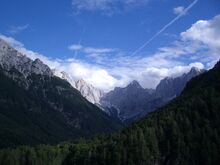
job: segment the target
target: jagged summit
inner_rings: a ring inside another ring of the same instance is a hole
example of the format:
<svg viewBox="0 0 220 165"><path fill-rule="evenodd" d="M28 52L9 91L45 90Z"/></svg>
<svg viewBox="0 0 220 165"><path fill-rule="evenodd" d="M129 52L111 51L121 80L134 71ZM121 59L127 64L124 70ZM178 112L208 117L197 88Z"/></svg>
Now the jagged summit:
<svg viewBox="0 0 220 165"><path fill-rule="evenodd" d="M168 100L173 98L177 96L181 93L185 86L187 82L193 78L194 77L204 72L205 71L195 67L192 67L190 71L188 73L184 73L184 74L178 77L172 78L174 77L167 77L164 79L162 79L156 88L156 95L161 97L164 98L168 99Z"/></svg>
<svg viewBox="0 0 220 165"><path fill-rule="evenodd" d="M204 72L205 70L204 69L200 69L196 67L192 67L190 71L184 75L191 75L194 76L192 75L197 75Z"/></svg>
<svg viewBox="0 0 220 165"><path fill-rule="evenodd" d="M128 88L132 88L130 87L137 88L142 88L142 87L137 80L133 80L127 87Z"/></svg>
<svg viewBox="0 0 220 165"><path fill-rule="evenodd" d="M130 119L143 112L146 108L146 103L150 96L152 92L151 90L145 89L137 82L139 81L134 80L124 88L120 88L118 87L111 91L107 93L101 98L100 102L103 108L105 109L114 115L117 113L117 117L122 121L127 121L125 120Z"/></svg>
<svg viewBox="0 0 220 165"><path fill-rule="evenodd" d="M34 61L29 58L12 47L5 41L1 39L0 40L0 66L4 69L9 71L10 70L13 68L17 69L20 72L26 77L33 73L45 75L52 76L53 74L49 67L42 62L42 61L38 59L34 60Z"/></svg>
<svg viewBox="0 0 220 165"><path fill-rule="evenodd" d="M190 72L200 72L202 70L197 67L192 67L190 70Z"/></svg>
<svg viewBox="0 0 220 165"><path fill-rule="evenodd" d="M45 64L38 58L34 60L33 63L39 65Z"/></svg>

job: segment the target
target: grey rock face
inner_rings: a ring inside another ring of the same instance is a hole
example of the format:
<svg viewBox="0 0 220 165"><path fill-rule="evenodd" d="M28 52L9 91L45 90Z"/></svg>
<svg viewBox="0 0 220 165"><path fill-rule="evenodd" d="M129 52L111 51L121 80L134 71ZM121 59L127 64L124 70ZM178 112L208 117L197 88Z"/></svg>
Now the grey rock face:
<svg viewBox="0 0 220 165"><path fill-rule="evenodd" d="M184 88L187 82L193 78L194 77L204 72L204 70L200 70L197 68L193 67L190 71L191 72L186 73L179 77L174 78L168 77L160 81L160 82L156 88L156 96L164 98L169 100L176 97L176 96L180 95L180 94Z"/></svg>
<svg viewBox="0 0 220 165"><path fill-rule="evenodd" d="M174 78L168 77L160 81L158 85L155 90L151 89L145 89L136 81L132 81L127 87L123 88L119 88L117 87L112 91L106 94L102 97L100 102L102 106L106 111L110 111L109 113L115 115L115 110L117 110L117 115L119 119L126 122L130 122L140 118L150 112L157 108L162 106L180 94L184 88L187 82L194 77L204 72L204 71L196 68L192 68L189 72L179 77Z"/></svg>
<svg viewBox="0 0 220 165"><path fill-rule="evenodd" d="M103 107L107 107L113 109L117 109L118 111L118 117L123 121L134 117L140 113L146 110L146 103L151 97L151 93L147 90L146 90L136 81L132 81L127 87L123 88L116 87L114 90L108 93L102 97L100 102Z"/></svg>
<svg viewBox="0 0 220 165"><path fill-rule="evenodd" d="M38 74L50 76L54 75L53 74L49 67L43 63L43 62L38 59L37 59L33 61L13 48L4 41L5 40L0 39L0 64L2 67L3 68L8 71L13 68L17 69L20 72L26 77L31 74L33 73Z"/></svg>

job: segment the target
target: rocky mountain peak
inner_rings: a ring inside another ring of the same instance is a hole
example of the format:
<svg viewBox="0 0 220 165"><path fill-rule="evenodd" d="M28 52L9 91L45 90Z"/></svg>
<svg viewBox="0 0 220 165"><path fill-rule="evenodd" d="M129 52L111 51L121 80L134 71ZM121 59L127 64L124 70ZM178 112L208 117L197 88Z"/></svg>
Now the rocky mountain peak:
<svg viewBox="0 0 220 165"><path fill-rule="evenodd" d="M205 70L200 70L199 68L193 67L192 67L190 71L188 73L184 73L184 74L178 77L172 78L174 77L167 77L161 80L156 89L156 95L161 97L164 98L169 98L167 99L173 98L179 95L185 86L188 81L194 77L202 73Z"/></svg>
<svg viewBox="0 0 220 165"><path fill-rule="evenodd" d="M37 57L34 61L34 63L39 64L43 64L43 62L38 58Z"/></svg>
<svg viewBox="0 0 220 165"><path fill-rule="evenodd" d="M186 74L191 75L196 75L202 72L203 70L196 67L192 67L191 70Z"/></svg>
<svg viewBox="0 0 220 165"><path fill-rule="evenodd" d="M49 67L43 63L40 59L32 60L25 55L21 53L12 47L5 41L2 39L0 39L0 64L4 69L9 71L10 69L14 68L16 69L26 77L32 74L32 73L45 75L52 76L53 74Z"/></svg>
<svg viewBox="0 0 220 165"><path fill-rule="evenodd" d="M126 87L129 88L142 88L142 87L139 83L138 81L134 80Z"/></svg>

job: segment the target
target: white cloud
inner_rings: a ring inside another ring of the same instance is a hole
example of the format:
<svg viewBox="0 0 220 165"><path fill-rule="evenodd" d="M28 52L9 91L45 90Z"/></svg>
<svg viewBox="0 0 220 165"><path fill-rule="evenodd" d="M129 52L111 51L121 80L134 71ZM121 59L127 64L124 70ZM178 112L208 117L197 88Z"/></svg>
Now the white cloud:
<svg viewBox="0 0 220 165"><path fill-rule="evenodd" d="M74 9L79 11L83 10L88 11L100 11L105 14L110 15L124 11L135 8L140 7L141 7L144 5L146 5L149 0L72 0L72 5Z"/></svg>
<svg viewBox="0 0 220 165"><path fill-rule="evenodd" d="M58 68L61 70L63 70L66 72L72 77L77 80L82 78L86 81L90 83L94 86L105 91L111 89L115 86L115 84L117 81L117 79L110 75L108 71L103 68L93 65L76 60L72 59L74 60L60 62L62 67Z"/></svg>
<svg viewBox="0 0 220 165"><path fill-rule="evenodd" d="M184 6L177 6L179 7L175 7L173 10L173 13L179 15L180 14L184 14L185 9Z"/></svg>
<svg viewBox="0 0 220 165"><path fill-rule="evenodd" d="M80 50L84 47L82 45L78 44L74 44L72 45L71 45L68 47L69 49L75 51Z"/></svg>
<svg viewBox="0 0 220 165"><path fill-rule="evenodd" d="M16 26L10 26L8 32L12 34L16 34L21 32L27 29L28 29L29 25L30 24L24 24L26 25Z"/></svg>
<svg viewBox="0 0 220 165"><path fill-rule="evenodd" d="M183 42L187 43L190 45L194 44L200 45L195 48L196 51L200 51L202 47L204 51L205 50L207 51L201 55L200 56L200 60L209 64L210 65L216 62L220 57L220 35L219 31L220 27L220 15L218 15L213 18L209 20L200 20L193 24L189 29L184 32L181 33L181 37Z"/></svg>
<svg viewBox="0 0 220 165"><path fill-rule="evenodd" d="M219 33L220 27L220 15L218 15L213 18L214 19L208 20L200 20L198 21L194 24L186 31L181 33L181 37L185 40L192 41L196 41L208 46L208 47L218 49L220 49L220 31Z"/></svg>
<svg viewBox="0 0 220 165"><path fill-rule="evenodd" d="M88 57L89 57L95 58L96 62L98 60L101 60L101 57L99 56L103 56L108 55L115 52L117 50L110 48L100 48L88 47L78 44L75 44L68 46L69 50L71 50L77 52L81 52Z"/></svg>

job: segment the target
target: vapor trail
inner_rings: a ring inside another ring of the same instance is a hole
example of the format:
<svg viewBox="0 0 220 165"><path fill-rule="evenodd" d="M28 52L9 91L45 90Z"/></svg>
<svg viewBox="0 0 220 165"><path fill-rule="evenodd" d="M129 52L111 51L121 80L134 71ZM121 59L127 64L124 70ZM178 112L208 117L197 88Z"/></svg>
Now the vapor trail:
<svg viewBox="0 0 220 165"><path fill-rule="evenodd" d="M137 49L131 54L132 56L136 54L144 48L153 40L157 37L169 27L183 16L196 4L199 0L194 0L188 7L184 9L184 11L177 16L167 24L160 30L154 35L146 42L140 47Z"/></svg>
<svg viewBox="0 0 220 165"><path fill-rule="evenodd" d="M86 31L86 27L84 27L81 34L80 38L78 42L78 45L81 45L82 40L85 32ZM77 49L74 54L74 58L76 58L78 54L78 53Z"/></svg>

